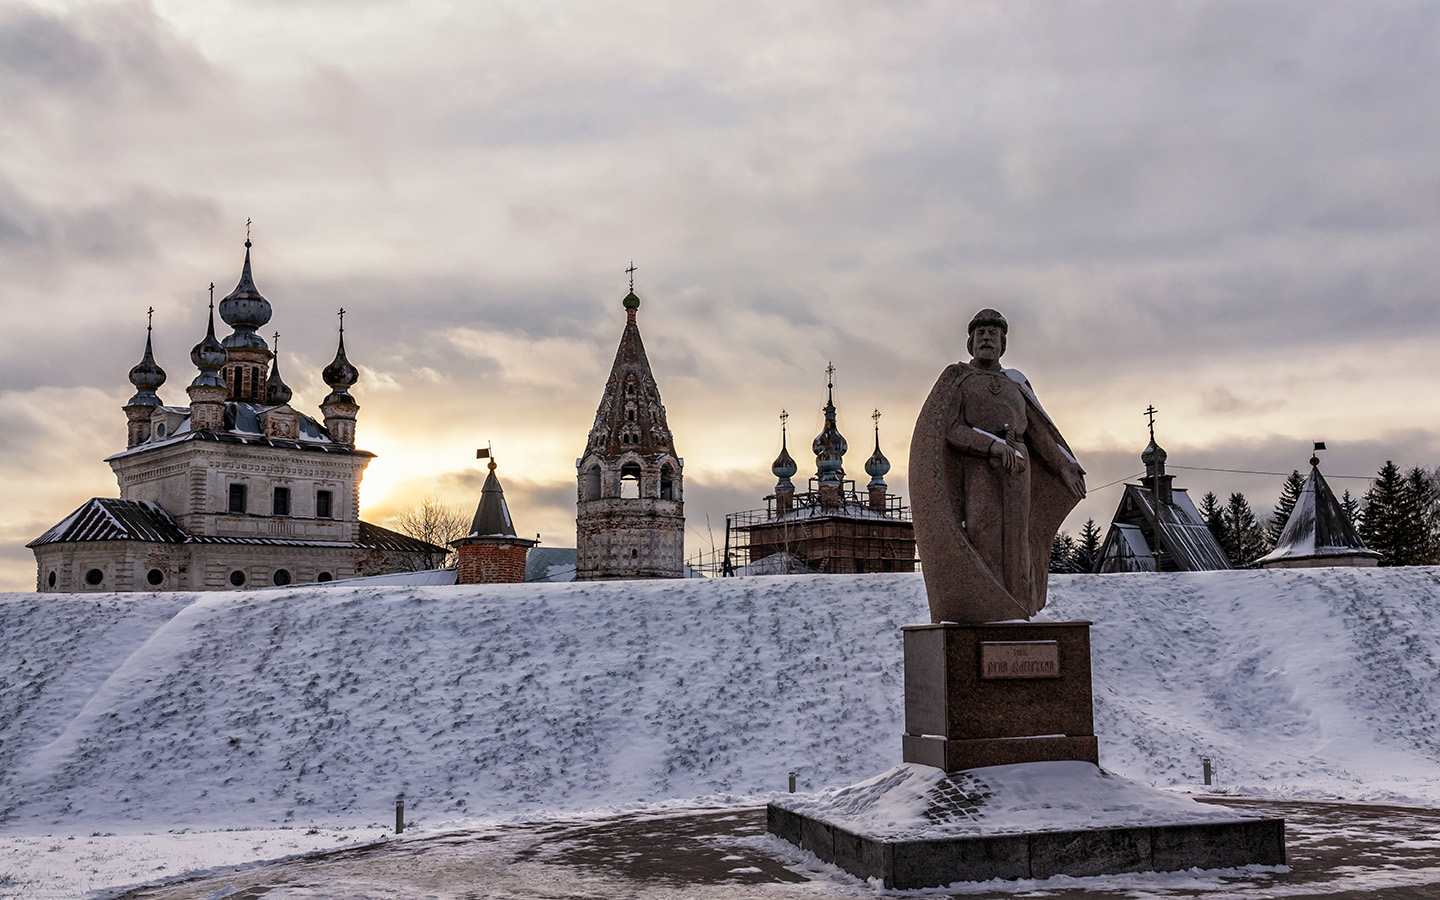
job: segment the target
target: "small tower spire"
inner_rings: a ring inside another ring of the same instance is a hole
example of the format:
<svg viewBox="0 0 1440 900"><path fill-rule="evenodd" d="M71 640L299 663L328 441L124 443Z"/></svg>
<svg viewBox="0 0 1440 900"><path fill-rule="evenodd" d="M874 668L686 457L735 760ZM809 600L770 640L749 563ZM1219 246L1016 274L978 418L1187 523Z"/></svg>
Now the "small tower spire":
<svg viewBox="0 0 1440 900"><path fill-rule="evenodd" d="M355 425L359 406L349 392L349 388L358 382L359 372L348 360L343 339L345 311L342 306L339 310L339 331L337 351L334 359L322 372L322 378L332 391L321 404L325 426L337 442L353 446L355 438Z"/></svg>
<svg viewBox="0 0 1440 900"><path fill-rule="evenodd" d="M152 345L153 315L154 310L151 306L147 311L147 330L145 347L141 361L129 370L128 379L136 391L123 408L127 418L127 450L149 438L150 419L154 410L163 404L156 392L166 381L166 372L155 362Z"/></svg>
<svg viewBox="0 0 1440 900"><path fill-rule="evenodd" d="M273 334L273 351L274 355L269 376L266 383L266 402L271 405L281 405L289 403L293 396L293 392L283 380L280 371L279 364L278 343L279 335L278 331Z"/></svg>
<svg viewBox="0 0 1440 900"><path fill-rule="evenodd" d="M841 501L841 492L845 477L843 457L848 448L847 442L838 429L836 419L836 408L833 401L834 374L835 368L831 362L826 366L827 382L827 400L824 410L824 426L812 443L812 450L816 456L817 476L820 487L821 506L839 506Z"/></svg>
<svg viewBox="0 0 1440 900"><path fill-rule="evenodd" d="M792 508L795 489L791 478L798 472L798 465L788 452L787 429L788 412L783 409L779 417L782 425L782 449L772 465L772 472L778 479L775 487L776 497L776 515L783 515Z"/></svg>
<svg viewBox="0 0 1440 900"><path fill-rule="evenodd" d="M216 338L214 324L215 313L214 286L213 282L209 286L210 294L209 311L206 336L191 350L191 360L198 370L198 374L187 389L191 402L191 431L219 431L223 429L225 404L229 391L221 373L230 356L223 344Z"/></svg>
<svg viewBox="0 0 1440 900"><path fill-rule="evenodd" d="M875 444L873 453L865 463L865 472L871 476L871 480L867 486L871 508L885 513L888 487L884 479L891 467L889 460L883 454L880 447L878 425L881 414L877 407L872 414L874 425Z"/></svg>

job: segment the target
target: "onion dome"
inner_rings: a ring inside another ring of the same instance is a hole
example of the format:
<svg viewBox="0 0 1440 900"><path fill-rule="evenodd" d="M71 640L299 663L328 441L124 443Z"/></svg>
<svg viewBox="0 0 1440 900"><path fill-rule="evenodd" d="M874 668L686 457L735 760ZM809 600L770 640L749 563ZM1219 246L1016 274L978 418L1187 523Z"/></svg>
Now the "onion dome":
<svg viewBox="0 0 1440 900"><path fill-rule="evenodd" d="M776 490L795 490L790 478L798 472L798 465L788 452L785 426L782 423L782 449L772 465L772 472L778 479Z"/></svg>
<svg viewBox="0 0 1440 900"><path fill-rule="evenodd" d="M279 371L278 338L278 332L274 337L274 350L275 354L265 389L266 400L269 405L282 405L288 403L293 396L293 392L283 380Z"/></svg>
<svg viewBox="0 0 1440 900"><path fill-rule="evenodd" d="M827 367L827 403L824 409L825 415L825 422L821 432L817 435L812 444L812 449L816 457L817 471L817 480L821 482L840 482L844 481L843 456L848 448L846 440L838 430L836 423L836 409L833 402L833 378L834 366Z"/></svg>
<svg viewBox="0 0 1440 900"><path fill-rule="evenodd" d="M246 251L240 280L235 289L220 302L219 308L222 320L233 328L235 332L223 339L226 348L241 347L268 350L263 339L255 331L269 322L272 314L271 304L259 293L252 276L250 254L251 242L247 237L245 244Z"/></svg>
<svg viewBox="0 0 1440 900"><path fill-rule="evenodd" d="M640 305L640 300L632 289L623 300L622 303L625 309L630 310L638 309Z"/></svg>
<svg viewBox="0 0 1440 900"><path fill-rule="evenodd" d="M322 370L322 379L332 389L332 393L326 397L323 403L354 403L353 399L349 394L349 388L357 382L359 377L358 370L348 361L343 341L343 308L340 321L338 348L335 358Z"/></svg>
<svg viewBox="0 0 1440 900"><path fill-rule="evenodd" d="M872 479L868 486L869 488L886 487L884 476L891 470L891 465L880 449L878 433L878 418L879 414L877 409L875 416L877 420L875 428L875 447L874 451L865 464L865 471Z"/></svg>
<svg viewBox="0 0 1440 900"><path fill-rule="evenodd" d="M1152 436L1151 440L1141 455L1141 460L1148 471L1157 465L1163 469L1163 465L1168 458L1167 452L1157 444Z"/></svg>
<svg viewBox="0 0 1440 900"><path fill-rule="evenodd" d="M191 386L204 387L226 387L225 383L219 373L229 359L225 346L215 337L214 322L214 306L212 294L206 337L191 350L191 358L199 373Z"/></svg>
<svg viewBox="0 0 1440 900"><path fill-rule="evenodd" d="M144 353L141 361L131 369L128 376L131 383L138 391L129 401L126 406L160 406L161 402L156 393L157 389L164 384L167 378L166 372L154 361L151 338L151 326L147 323L147 335Z"/></svg>

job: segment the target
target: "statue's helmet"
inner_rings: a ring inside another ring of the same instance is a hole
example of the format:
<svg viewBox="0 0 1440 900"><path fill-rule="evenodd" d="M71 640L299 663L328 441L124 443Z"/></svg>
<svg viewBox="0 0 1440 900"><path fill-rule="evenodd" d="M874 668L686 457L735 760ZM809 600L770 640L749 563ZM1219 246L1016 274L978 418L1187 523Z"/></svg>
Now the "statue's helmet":
<svg viewBox="0 0 1440 900"><path fill-rule="evenodd" d="M1008 323L1004 316L996 310L989 308L985 308L976 313L968 325L967 352L974 353L974 332L976 328L987 325L998 327L1001 332L1001 354L1006 348L1008 333Z"/></svg>
<svg viewBox="0 0 1440 900"><path fill-rule="evenodd" d="M976 313L970 322L968 328L968 333L972 334L976 328L986 324L999 327L1003 333L1008 333L1008 323L1004 316L996 310L989 308L985 308Z"/></svg>

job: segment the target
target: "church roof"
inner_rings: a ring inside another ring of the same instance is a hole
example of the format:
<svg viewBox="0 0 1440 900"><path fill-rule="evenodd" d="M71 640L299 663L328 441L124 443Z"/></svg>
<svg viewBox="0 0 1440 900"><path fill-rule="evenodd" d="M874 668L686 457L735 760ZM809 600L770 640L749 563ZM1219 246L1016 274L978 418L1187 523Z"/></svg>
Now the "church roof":
<svg viewBox="0 0 1440 900"><path fill-rule="evenodd" d="M224 431L191 431L190 426L190 407L164 407L182 415L184 419L164 438L150 440L107 457L106 462L191 440L209 441L333 453L374 456L369 452L335 442L323 425L311 416L299 414L299 434L297 439L274 438L265 436L259 417L266 405L241 401L232 401L226 403Z"/></svg>
<svg viewBox="0 0 1440 900"><path fill-rule="evenodd" d="M1158 524L1166 552L1179 571L1206 571L1232 568L1223 550L1183 488L1173 488L1172 502L1159 504L1158 516L1152 489L1145 485L1127 484L1112 527L1139 526L1142 519L1151 534Z"/></svg>
<svg viewBox="0 0 1440 900"><path fill-rule="evenodd" d="M1261 565L1289 560L1368 556L1378 559L1381 554L1366 547L1320 472L1316 461L1312 459L1312 467L1273 551L1256 561Z"/></svg>
<svg viewBox="0 0 1440 900"><path fill-rule="evenodd" d="M26 545L30 549L54 543L113 541L137 541L167 543L184 543L187 535L164 509L154 502L113 498L91 498L63 520Z"/></svg>
<svg viewBox="0 0 1440 900"><path fill-rule="evenodd" d="M29 549L56 543L131 541L177 544L208 544L315 547L381 550L420 553L444 554L446 549L361 520L358 541L327 541L280 538L262 538L191 535L184 531L168 512L154 502L113 498L92 498L66 518L26 545Z"/></svg>
<svg viewBox="0 0 1440 900"><path fill-rule="evenodd" d="M595 454L612 459L631 451L652 459L662 454L677 456L658 388L650 367L636 319L636 308L627 304L627 320L587 443L584 456Z"/></svg>

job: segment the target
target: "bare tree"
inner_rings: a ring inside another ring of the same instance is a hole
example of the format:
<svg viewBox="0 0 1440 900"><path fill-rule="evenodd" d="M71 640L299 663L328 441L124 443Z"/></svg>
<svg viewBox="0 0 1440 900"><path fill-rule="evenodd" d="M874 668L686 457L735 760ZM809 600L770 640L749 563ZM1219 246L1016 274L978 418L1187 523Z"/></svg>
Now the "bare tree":
<svg viewBox="0 0 1440 900"><path fill-rule="evenodd" d="M450 542L467 536L472 517L460 506L443 502L439 497L432 495L424 498L414 506L390 518L392 526L398 531L410 537L441 547L448 547ZM409 557L417 569L431 569L454 565L456 553L453 547L443 554L438 552L421 554Z"/></svg>

